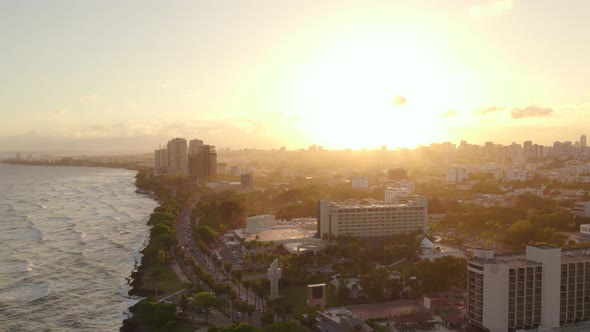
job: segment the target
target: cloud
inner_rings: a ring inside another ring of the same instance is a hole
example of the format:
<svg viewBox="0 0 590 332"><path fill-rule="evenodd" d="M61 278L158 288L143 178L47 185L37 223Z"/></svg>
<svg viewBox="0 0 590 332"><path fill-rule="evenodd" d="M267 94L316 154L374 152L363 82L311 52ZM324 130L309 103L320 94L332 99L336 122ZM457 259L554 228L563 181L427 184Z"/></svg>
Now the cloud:
<svg viewBox="0 0 590 332"><path fill-rule="evenodd" d="M392 103L394 106L403 105L407 103L407 99L403 96L397 96L393 98Z"/></svg>
<svg viewBox="0 0 590 332"><path fill-rule="evenodd" d="M470 8L469 13L472 16L489 16L498 15L511 10L513 6L513 0L490 0L486 2L478 4Z"/></svg>
<svg viewBox="0 0 590 332"><path fill-rule="evenodd" d="M449 110L439 115L441 117L452 117L457 115L457 111L454 109L449 109Z"/></svg>
<svg viewBox="0 0 590 332"><path fill-rule="evenodd" d="M502 106L489 106L491 107L487 107L476 112L482 115L489 114L487 113L492 113L503 110L506 108Z"/></svg>
<svg viewBox="0 0 590 332"><path fill-rule="evenodd" d="M532 104L524 108L516 108L511 111L511 118L515 119L519 119L531 117L550 117L554 110L551 108L546 108L533 104Z"/></svg>
<svg viewBox="0 0 590 332"><path fill-rule="evenodd" d="M97 94L90 94L92 95L87 95L80 98L81 103L82 102L86 102L89 101L96 100L98 96Z"/></svg>
<svg viewBox="0 0 590 332"><path fill-rule="evenodd" d="M55 110L51 113L55 116L63 116L67 113L67 109L63 108Z"/></svg>

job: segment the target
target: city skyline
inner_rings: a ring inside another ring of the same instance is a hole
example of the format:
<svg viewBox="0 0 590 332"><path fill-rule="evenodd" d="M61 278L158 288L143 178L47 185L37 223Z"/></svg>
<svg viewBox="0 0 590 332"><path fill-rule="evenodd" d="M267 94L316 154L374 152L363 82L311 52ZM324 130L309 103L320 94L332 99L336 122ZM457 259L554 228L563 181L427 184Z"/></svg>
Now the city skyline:
<svg viewBox="0 0 590 332"><path fill-rule="evenodd" d="M584 69L590 54L586 1L569 1L566 6L552 1L454 1L451 5L434 2L385 1L310 2L266 1L255 6L236 1L147 4L143 2L27 3L0 3L0 38L4 52L0 55L1 83L0 104L0 151L83 150L106 152L148 151L170 137L199 137L220 147L269 149L286 146L291 149L317 144L329 149L391 147L413 147L437 142L465 140L479 144L489 140L501 144L531 140L547 146L554 141L572 140L585 132L585 115L590 109L590 83Z"/></svg>

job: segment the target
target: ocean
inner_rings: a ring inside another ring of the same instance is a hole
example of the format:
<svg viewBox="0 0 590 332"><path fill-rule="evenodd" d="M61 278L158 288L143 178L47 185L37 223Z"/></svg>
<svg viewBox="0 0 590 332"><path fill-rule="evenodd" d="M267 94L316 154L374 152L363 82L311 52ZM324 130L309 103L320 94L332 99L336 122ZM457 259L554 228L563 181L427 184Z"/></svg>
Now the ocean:
<svg viewBox="0 0 590 332"><path fill-rule="evenodd" d="M149 229L145 222L158 203L143 195L135 193L134 177L137 172L119 169L76 167L23 166L0 164L0 331L117 331L126 317L127 308L137 302L138 298L128 296L130 274L141 258L140 250L147 244Z"/></svg>

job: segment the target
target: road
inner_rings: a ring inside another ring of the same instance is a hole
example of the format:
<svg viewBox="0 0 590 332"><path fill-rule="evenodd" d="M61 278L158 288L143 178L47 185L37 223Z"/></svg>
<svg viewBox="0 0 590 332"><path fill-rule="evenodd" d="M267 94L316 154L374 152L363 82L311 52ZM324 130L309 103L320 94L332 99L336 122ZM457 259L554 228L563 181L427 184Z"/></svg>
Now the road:
<svg viewBox="0 0 590 332"><path fill-rule="evenodd" d="M202 267L212 275L220 282L223 276L218 272L216 268L211 262L207 256L201 253L195 240L193 237L190 218L193 207L200 201L200 196L196 196L193 200L180 214L177 221L176 230L177 237L179 241L179 245L183 247L188 254ZM255 297L255 293L250 290L247 293L245 288L239 283L236 284L232 283L232 286L242 300L251 303ZM252 325L261 326L259 318L262 313L258 308L253 314L251 320ZM240 319L236 315L235 319L238 321L242 321L247 320L247 317ZM264 309L264 300L262 304ZM196 222L198 226L198 218Z"/></svg>

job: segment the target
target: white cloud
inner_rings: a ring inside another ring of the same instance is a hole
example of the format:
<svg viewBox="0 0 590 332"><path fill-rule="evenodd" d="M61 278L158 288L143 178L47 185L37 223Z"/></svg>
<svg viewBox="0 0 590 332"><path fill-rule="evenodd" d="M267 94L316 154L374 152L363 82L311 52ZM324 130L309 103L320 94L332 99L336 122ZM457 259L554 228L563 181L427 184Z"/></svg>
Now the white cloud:
<svg viewBox="0 0 590 332"><path fill-rule="evenodd" d="M63 116L67 113L67 109L65 108L62 108L55 110L51 113L55 116Z"/></svg>
<svg viewBox="0 0 590 332"><path fill-rule="evenodd" d="M440 113L440 117L446 118L453 117L457 115L457 111L454 109L449 109L449 110L441 114Z"/></svg>
<svg viewBox="0 0 590 332"><path fill-rule="evenodd" d="M98 96L97 94L92 94L81 97L80 100L81 102L85 102L95 100L99 97Z"/></svg>
<svg viewBox="0 0 590 332"><path fill-rule="evenodd" d="M544 107L539 106L534 104L532 104L524 108L516 108L511 111L511 117L514 119L520 119L534 117L551 117L554 110L552 108Z"/></svg>
<svg viewBox="0 0 590 332"><path fill-rule="evenodd" d="M472 16L489 16L498 15L511 10L513 6L513 0L489 0L489 1L482 3L476 5L470 8L469 13Z"/></svg>
<svg viewBox="0 0 590 332"><path fill-rule="evenodd" d="M490 106L483 109L478 110L477 113L483 115L490 113L492 113L504 110L506 108L502 106Z"/></svg>

